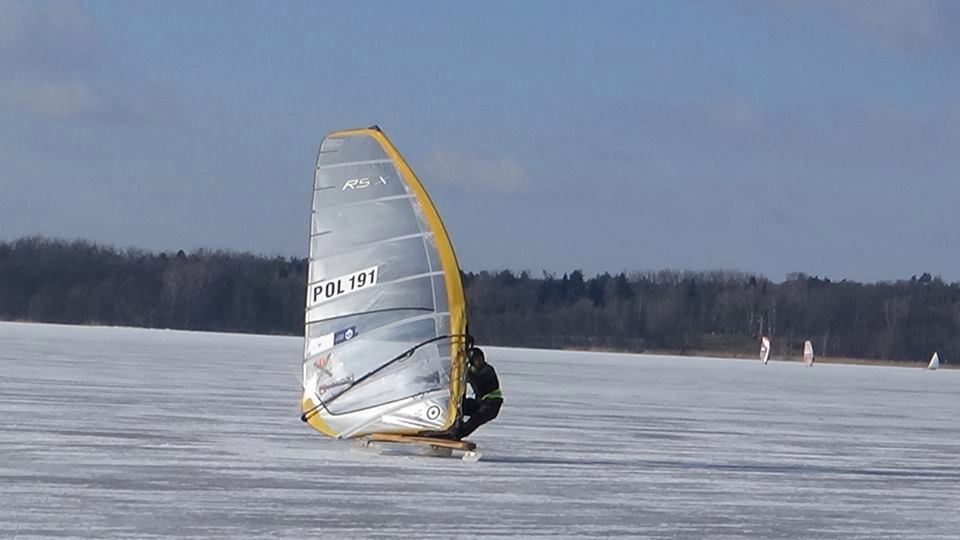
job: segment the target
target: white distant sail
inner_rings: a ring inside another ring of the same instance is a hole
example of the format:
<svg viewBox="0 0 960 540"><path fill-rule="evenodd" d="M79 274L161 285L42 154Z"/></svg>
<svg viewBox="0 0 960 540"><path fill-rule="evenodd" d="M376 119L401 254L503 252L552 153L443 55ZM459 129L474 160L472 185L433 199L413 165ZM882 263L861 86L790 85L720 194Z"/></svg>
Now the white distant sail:
<svg viewBox="0 0 960 540"><path fill-rule="evenodd" d="M760 353L759 352L760 359L764 364L768 363L770 355L770 342L769 337L763 336L761 340Z"/></svg>
<svg viewBox="0 0 960 540"><path fill-rule="evenodd" d="M934 352L934 353L931 358L928 367L928 369L933 370L935 370L939 368L940 364L939 357L937 352Z"/></svg>
<svg viewBox="0 0 960 540"><path fill-rule="evenodd" d="M815 360L814 352L812 343L807 339L804 344L803 359L804 363L809 367L812 366Z"/></svg>
<svg viewBox="0 0 960 540"><path fill-rule="evenodd" d="M447 429L457 417L464 388L466 345L466 307L458 264L450 241L438 213L413 171L378 127L336 132L326 137L320 147L315 176L307 292L303 370L302 419L323 434L337 438L350 438L375 433L414 434L423 430Z"/></svg>

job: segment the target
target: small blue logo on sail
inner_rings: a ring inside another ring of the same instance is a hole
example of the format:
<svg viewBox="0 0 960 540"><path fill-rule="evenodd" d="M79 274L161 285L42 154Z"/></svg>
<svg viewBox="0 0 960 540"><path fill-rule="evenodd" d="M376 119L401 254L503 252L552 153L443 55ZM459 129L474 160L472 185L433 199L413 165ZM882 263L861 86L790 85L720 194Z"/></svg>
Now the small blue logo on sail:
<svg viewBox="0 0 960 540"><path fill-rule="evenodd" d="M356 326L352 326L345 329L337 331L334 335L334 345L337 345L346 341L353 339L357 335Z"/></svg>

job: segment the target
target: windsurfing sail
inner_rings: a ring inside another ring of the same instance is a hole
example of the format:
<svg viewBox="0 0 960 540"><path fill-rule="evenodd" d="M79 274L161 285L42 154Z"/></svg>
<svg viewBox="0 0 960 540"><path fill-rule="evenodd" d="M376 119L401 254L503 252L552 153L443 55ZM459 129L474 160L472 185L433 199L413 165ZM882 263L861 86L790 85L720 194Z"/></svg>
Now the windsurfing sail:
<svg viewBox="0 0 960 540"><path fill-rule="evenodd" d="M770 353L770 340L766 335L761 338L760 352L759 353L760 359L764 364L768 364Z"/></svg>
<svg viewBox="0 0 960 540"><path fill-rule="evenodd" d="M803 357L803 361L808 367L812 366L815 360L814 352L812 343L807 339L804 344Z"/></svg>
<svg viewBox="0 0 960 540"><path fill-rule="evenodd" d="M411 434L450 427L456 418L465 387L466 331L466 306L457 258L438 212L409 165L378 127L335 132L323 139L317 159L313 194L302 372L302 420L329 437L348 438L377 433Z"/></svg>
<svg viewBox="0 0 960 540"><path fill-rule="evenodd" d="M928 370L935 370L939 368L940 364L938 353L934 352L932 356L928 365Z"/></svg>

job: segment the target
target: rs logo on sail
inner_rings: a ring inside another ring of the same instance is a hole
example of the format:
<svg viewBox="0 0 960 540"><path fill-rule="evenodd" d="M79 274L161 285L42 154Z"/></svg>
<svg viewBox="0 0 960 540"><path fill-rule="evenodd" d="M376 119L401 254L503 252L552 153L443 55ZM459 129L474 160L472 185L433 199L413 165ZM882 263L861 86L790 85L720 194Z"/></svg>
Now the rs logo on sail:
<svg viewBox="0 0 960 540"><path fill-rule="evenodd" d="M349 189L353 190L366 188L372 185L370 176L362 178L356 178L347 180L342 187L342 191L345 191ZM382 176L378 176L378 179L372 181L374 183L378 183L383 185L387 185L387 180Z"/></svg>
<svg viewBox="0 0 960 540"><path fill-rule="evenodd" d="M378 267L374 266L366 269L333 279L320 282L312 286L311 295L311 304L315 305L349 293L375 285L378 277Z"/></svg>

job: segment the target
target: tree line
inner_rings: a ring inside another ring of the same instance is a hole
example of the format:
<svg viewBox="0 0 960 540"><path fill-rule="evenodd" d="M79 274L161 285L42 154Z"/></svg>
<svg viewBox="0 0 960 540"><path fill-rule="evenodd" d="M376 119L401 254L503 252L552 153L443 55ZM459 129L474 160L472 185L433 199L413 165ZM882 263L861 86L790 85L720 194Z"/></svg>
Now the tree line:
<svg viewBox="0 0 960 540"><path fill-rule="evenodd" d="M590 277L577 270L560 275L505 271L463 274L472 331L480 342L505 346L720 353L734 355L756 355L760 335L771 336L774 357L798 357L804 340L811 339L819 355L921 362L936 350L946 362L960 355L960 285L926 274L894 282L865 283L837 281L796 273L779 284L759 275L728 271L605 273ZM206 250L158 254L136 249L121 250L88 242L29 237L0 244L0 319L62 323L152 327L273 334L302 335L307 269L306 259Z"/></svg>

